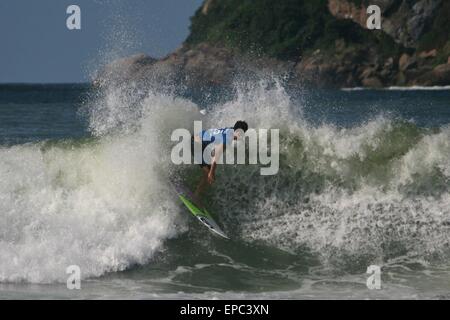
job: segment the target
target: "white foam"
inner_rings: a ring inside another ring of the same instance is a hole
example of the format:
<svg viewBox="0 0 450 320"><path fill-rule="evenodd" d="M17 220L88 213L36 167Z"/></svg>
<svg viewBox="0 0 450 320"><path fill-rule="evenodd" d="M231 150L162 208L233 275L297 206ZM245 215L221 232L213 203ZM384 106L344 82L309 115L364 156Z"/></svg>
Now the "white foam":
<svg viewBox="0 0 450 320"><path fill-rule="evenodd" d="M450 196L449 192L450 170L450 130L444 127L435 133L413 129L414 124L401 123L384 116L380 116L353 128L338 128L328 124L313 127L293 113L291 100L281 86L256 86L240 93L235 99L218 107L217 122L221 119L229 123L236 118L248 119L252 127L281 128L281 174L267 179L258 178L250 167L243 171L229 170L223 180L225 185L230 184L239 189L239 194L229 195L234 189L230 187L217 190L221 197L216 202L227 206L225 210L233 212L234 223L239 222L242 237L250 241L262 240L279 248L294 251L305 246L322 255L326 263L352 264L350 257L382 261L387 256L395 256L402 252L423 257L434 254L444 257L449 253L447 248L450 243L446 221L450 221ZM243 190L236 180L245 185L252 184ZM283 188L287 183L291 188Z"/></svg>
<svg viewBox="0 0 450 320"><path fill-rule="evenodd" d="M50 145L45 143L21 145L0 149L0 263L0 282L18 282L22 281L40 283L67 280L66 269L69 265L79 265L83 278L102 275L106 272L123 270L134 264L144 264L150 261L155 252L161 249L165 239L176 236L184 228L183 221L177 221L179 207L167 185L167 159L165 142L171 138L164 134L170 127L183 125L180 121L189 121L194 105L186 101L163 95L150 95L133 109L121 91L115 93L92 103L93 110L91 125L98 136L95 140L81 144L77 142L62 142Z"/></svg>

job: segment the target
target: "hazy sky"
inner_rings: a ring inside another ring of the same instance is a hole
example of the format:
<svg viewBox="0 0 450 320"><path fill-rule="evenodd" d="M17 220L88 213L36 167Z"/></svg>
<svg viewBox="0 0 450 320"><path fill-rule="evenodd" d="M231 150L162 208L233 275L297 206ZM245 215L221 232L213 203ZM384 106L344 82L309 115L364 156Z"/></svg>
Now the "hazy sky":
<svg viewBox="0 0 450 320"><path fill-rule="evenodd" d="M89 80L89 76L102 64L116 57L142 52L158 57L165 55L178 47L188 35L189 19L201 4L203 0L0 0L0 82L79 82ZM81 30L67 30L66 21L69 16L65 11L70 4L77 4L81 9Z"/></svg>

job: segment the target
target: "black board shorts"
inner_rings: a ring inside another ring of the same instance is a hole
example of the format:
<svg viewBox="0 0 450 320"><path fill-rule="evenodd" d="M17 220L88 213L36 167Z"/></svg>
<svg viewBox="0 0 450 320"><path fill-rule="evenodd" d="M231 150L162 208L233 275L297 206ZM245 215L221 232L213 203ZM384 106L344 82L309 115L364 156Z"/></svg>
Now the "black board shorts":
<svg viewBox="0 0 450 320"><path fill-rule="evenodd" d="M201 168L206 167L209 169L211 168L211 165L205 162L205 160L203 157L203 153L205 149L211 142L209 141L203 141L201 144L202 155L201 158L201 164L199 164ZM193 137L192 136L191 143L191 158L194 159L195 159L194 150L195 143L196 144L200 145L200 143L195 141Z"/></svg>

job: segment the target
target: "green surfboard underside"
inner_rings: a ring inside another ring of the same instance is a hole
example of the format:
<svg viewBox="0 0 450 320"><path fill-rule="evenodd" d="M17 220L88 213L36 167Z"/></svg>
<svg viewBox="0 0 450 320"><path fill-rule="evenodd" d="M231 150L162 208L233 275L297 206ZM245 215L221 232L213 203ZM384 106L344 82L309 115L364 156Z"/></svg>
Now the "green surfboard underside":
<svg viewBox="0 0 450 320"><path fill-rule="evenodd" d="M197 217L205 217L209 219L213 219L205 209L203 210L200 209L192 203L192 202L182 195L179 195L179 197L193 215Z"/></svg>
<svg viewBox="0 0 450 320"><path fill-rule="evenodd" d="M201 208L196 205L193 200L192 200L185 194L186 192L180 186L177 191L179 198L194 217L198 219L203 225L207 227L213 232L219 235L224 238L229 239L229 238L221 229L210 214L206 210L205 208Z"/></svg>

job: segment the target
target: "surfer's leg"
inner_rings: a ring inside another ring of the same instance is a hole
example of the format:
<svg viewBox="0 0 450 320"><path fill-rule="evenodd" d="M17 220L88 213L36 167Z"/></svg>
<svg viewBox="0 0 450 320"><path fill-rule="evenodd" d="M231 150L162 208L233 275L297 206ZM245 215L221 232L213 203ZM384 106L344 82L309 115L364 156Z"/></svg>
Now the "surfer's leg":
<svg viewBox="0 0 450 320"><path fill-rule="evenodd" d="M209 166L204 166L202 167L203 173L203 175L196 189L195 194L198 197L203 193L208 184L208 179L207 181L209 170Z"/></svg>

